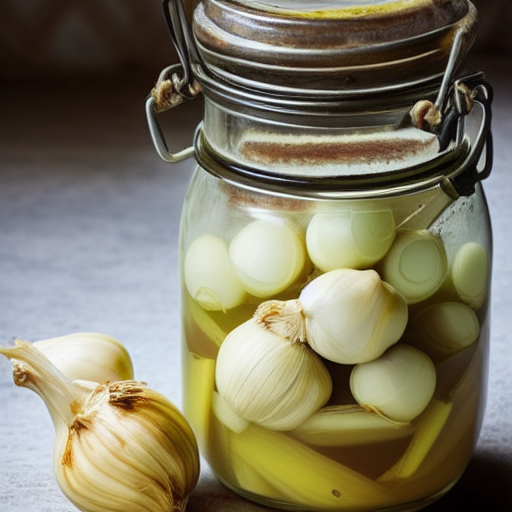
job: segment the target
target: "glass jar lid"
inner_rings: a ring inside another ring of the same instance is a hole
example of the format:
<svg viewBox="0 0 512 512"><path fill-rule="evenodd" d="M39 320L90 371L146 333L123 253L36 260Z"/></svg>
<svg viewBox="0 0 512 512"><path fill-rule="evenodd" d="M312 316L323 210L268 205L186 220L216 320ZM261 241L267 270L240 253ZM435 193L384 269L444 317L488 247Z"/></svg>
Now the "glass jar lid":
<svg viewBox="0 0 512 512"><path fill-rule="evenodd" d="M335 0L318 2L294 0L203 0L194 13L194 32L199 55L210 73L230 83L254 90L266 91L274 95L295 96L323 96L359 94L377 89L382 92L386 90L440 82L448 61L455 32L463 30L466 36L458 60L463 59L475 36L476 10L468 0Z"/></svg>

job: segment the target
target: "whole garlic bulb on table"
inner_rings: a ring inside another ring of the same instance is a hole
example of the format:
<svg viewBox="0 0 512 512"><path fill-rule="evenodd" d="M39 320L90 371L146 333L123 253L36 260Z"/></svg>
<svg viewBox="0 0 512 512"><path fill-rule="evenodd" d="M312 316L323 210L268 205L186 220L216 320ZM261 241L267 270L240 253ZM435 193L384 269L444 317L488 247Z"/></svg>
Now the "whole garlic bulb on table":
<svg viewBox="0 0 512 512"><path fill-rule="evenodd" d="M83 512L184 512L188 496L195 486L199 475L199 454L194 434L184 417L174 405L162 395L142 383L131 380L99 384L93 390L69 379L44 355L30 343L18 341L15 347L0 347L0 353L12 360L14 381L17 385L31 389L43 399L51 415L55 429L54 462L55 475L62 492Z"/></svg>

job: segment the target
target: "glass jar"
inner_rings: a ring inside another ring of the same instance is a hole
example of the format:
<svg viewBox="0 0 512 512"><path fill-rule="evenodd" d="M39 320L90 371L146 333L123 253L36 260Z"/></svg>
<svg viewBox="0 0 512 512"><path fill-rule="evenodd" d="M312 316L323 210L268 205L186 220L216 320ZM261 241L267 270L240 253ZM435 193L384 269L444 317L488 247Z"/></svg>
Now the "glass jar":
<svg viewBox="0 0 512 512"><path fill-rule="evenodd" d="M165 108L157 90L147 102L148 117L157 152L169 162L194 154L197 162L183 208L180 241L182 314L184 411L194 430L203 453L218 479L241 496L268 506L290 510L339 511L418 510L442 496L455 484L467 465L479 433L484 408L489 337L489 299L491 268L491 226L481 182L491 171L490 105L493 93L481 73L455 78L474 37L476 12L466 0L444 2L369 0L364 7L352 1L292 2L202 0L195 11L192 37L181 3L163 2L182 65L164 70L159 85L172 85L172 104L204 92L204 118L195 135L194 148L170 155L154 114Z"/></svg>

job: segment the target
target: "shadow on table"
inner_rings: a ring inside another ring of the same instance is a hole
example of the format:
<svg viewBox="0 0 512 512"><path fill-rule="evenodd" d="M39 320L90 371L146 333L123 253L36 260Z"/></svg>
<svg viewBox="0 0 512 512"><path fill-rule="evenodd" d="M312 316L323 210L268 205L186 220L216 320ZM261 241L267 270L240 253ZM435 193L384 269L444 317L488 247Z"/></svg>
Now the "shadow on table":
<svg viewBox="0 0 512 512"><path fill-rule="evenodd" d="M489 455L483 454L475 454L462 477L449 493L432 505L424 509L424 512L452 512L456 511L479 512L512 512L512 461L507 462L498 460Z"/></svg>

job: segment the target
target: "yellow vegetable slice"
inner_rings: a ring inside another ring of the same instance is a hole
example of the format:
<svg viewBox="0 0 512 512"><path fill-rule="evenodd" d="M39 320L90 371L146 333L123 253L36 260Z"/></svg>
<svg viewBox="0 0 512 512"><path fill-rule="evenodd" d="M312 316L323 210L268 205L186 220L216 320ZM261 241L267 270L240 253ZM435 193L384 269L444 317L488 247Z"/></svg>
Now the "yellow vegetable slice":
<svg viewBox="0 0 512 512"><path fill-rule="evenodd" d="M211 466L219 479L226 485L242 495L249 493L246 497L256 501L269 500L281 502L286 501L286 497L281 494L265 477L256 471L231 448L231 439L233 434L229 426L224 425L215 411L215 403L220 395L214 391L212 404L214 413L211 417L210 428L208 435L209 440L206 455ZM221 413L225 412L221 407Z"/></svg>
<svg viewBox="0 0 512 512"><path fill-rule="evenodd" d="M216 357L219 347L227 334L213 319L207 311L206 311L187 294L185 298L184 319L184 330L188 349L196 355L212 359Z"/></svg>
<svg viewBox="0 0 512 512"><path fill-rule="evenodd" d="M257 472L269 480L277 490L287 497L290 502L312 510L355 510L376 509L389 506L395 502L394 494L368 478L316 452L310 448L280 432L267 430L252 424L244 432L231 435L231 446L233 451Z"/></svg>
<svg viewBox="0 0 512 512"><path fill-rule="evenodd" d="M183 402L183 412L190 424L194 432L201 450L204 450L206 446L206 436L209 429L211 409L212 394L214 389L215 367L215 360L201 357L184 350L183 356L184 393Z"/></svg>
<svg viewBox="0 0 512 512"><path fill-rule="evenodd" d="M377 480L381 482L385 482L412 477L429 453L446 423L452 408L452 404L440 401L436 399L432 399L430 403L418 419L416 432L403 456L385 473Z"/></svg>
<svg viewBox="0 0 512 512"><path fill-rule="evenodd" d="M252 317L256 306L249 304L244 304L232 310L227 313L214 311L209 312L204 309L186 293L183 296L184 328L188 349L196 355L208 358L215 359L219 348L228 333L237 326Z"/></svg>
<svg viewBox="0 0 512 512"><path fill-rule="evenodd" d="M371 412L365 411L360 405L345 405L341 406L332 406L324 407L310 417L297 428L290 432L293 436L309 444L317 446L339 446L367 444L402 438L411 435L414 431L410 423L403 423L391 421Z"/></svg>

